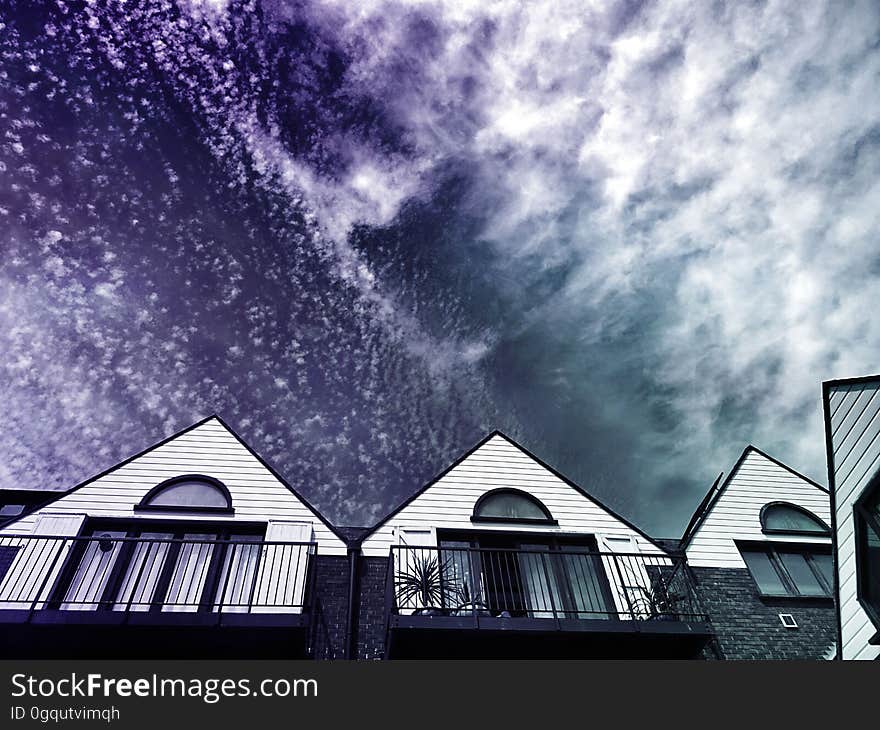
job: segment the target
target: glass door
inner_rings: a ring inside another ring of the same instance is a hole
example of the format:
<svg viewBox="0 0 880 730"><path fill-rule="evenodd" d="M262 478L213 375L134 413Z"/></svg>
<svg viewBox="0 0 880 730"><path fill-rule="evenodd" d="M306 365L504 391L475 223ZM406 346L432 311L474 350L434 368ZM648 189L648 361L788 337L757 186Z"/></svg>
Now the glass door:
<svg viewBox="0 0 880 730"><path fill-rule="evenodd" d="M173 544L174 532L141 532L138 536L142 541L130 543L130 555L127 560L121 560L125 573L118 590L111 596L114 600L113 610L148 611L156 602L156 591L165 567L167 556Z"/></svg>
<svg viewBox="0 0 880 730"><path fill-rule="evenodd" d="M465 585L475 601L495 616L543 618L601 619L615 616L614 605L610 588L595 541L589 535L582 538L567 538L529 534L519 535L507 533L471 533L467 534L451 534L440 542L444 568L444 580L451 586L454 582Z"/></svg>
<svg viewBox="0 0 880 730"><path fill-rule="evenodd" d="M522 555L517 552L519 545L515 539L503 535L479 536L477 542L479 549L479 558L486 602L489 610L494 616L525 616L527 609L527 590L523 574L520 570Z"/></svg>
<svg viewBox="0 0 880 730"><path fill-rule="evenodd" d="M255 587L262 548L253 535L230 535L227 542L219 546L222 557L220 563L221 567L213 588L209 584L206 589L212 593L212 610L234 613L250 613L254 599ZM297 556L290 556L291 562L301 556L297 547Z"/></svg>
<svg viewBox="0 0 880 730"><path fill-rule="evenodd" d="M520 543L520 574L522 578L522 588L529 616L536 618L609 618L610 593L606 578L594 546L583 542L564 542L551 540L544 542Z"/></svg>
<svg viewBox="0 0 880 730"><path fill-rule="evenodd" d="M150 523L142 525L129 523L128 528L92 529L85 536L92 539L79 541L53 593L52 606L66 610L94 610L184 612L220 610L249 610L259 559L261 534L255 530L232 530L228 527L199 530L197 524L179 525Z"/></svg>
<svg viewBox="0 0 880 730"><path fill-rule="evenodd" d="M167 587L162 603L162 610L168 612L195 612L200 609L202 598L215 554L218 549L218 535L214 533L186 532L181 535L182 542L175 544L177 551L171 558L170 567L166 567Z"/></svg>
<svg viewBox="0 0 880 730"><path fill-rule="evenodd" d="M111 582L118 557L125 547L125 541L118 539L126 537L127 532L123 530L101 531L93 536L99 539L77 542L71 554L76 566L65 582L66 586L59 607L64 610L95 610L99 608L106 608L104 597L107 587Z"/></svg>
<svg viewBox="0 0 880 730"><path fill-rule="evenodd" d="M616 615L608 581L600 559L594 546L560 543L557 547L557 572L561 574L561 584L564 588L562 595L565 617L582 619L597 618L611 618Z"/></svg>

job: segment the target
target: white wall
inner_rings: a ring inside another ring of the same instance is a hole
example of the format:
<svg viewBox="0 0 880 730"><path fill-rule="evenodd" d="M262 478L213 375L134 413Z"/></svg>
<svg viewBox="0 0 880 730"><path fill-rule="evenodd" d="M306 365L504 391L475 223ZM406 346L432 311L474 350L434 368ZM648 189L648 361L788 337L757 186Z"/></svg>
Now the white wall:
<svg viewBox="0 0 880 730"><path fill-rule="evenodd" d="M856 582L853 506L880 466L880 378L868 383L829 385L827 405L831 423L825 425L831 431L831 452L828 456L834 478L837 552L839 592L838 596L841 627L842 659L876 659L880 653L880 647L868 645L867 641L877 630L857 601Z"/></svg>
<svg viewBox="0 0 880 730"><path fill-rule="evenodd" d="M424 530L424 538L419 543L436 545L436 529L490 530L560 533L579 533L626 538L626 545L630 540L643 553L662 553L660 549L588 497L552 473L504 437L495 435L438 480L366 538L363 543L364 554L370 556L388 556L390 545L399 544L397 529ZM483 493L501 487L521 489L540 500L559 523L558 527L510 525L503 524L491 525L472 523L470 519L476 502Z"/></svg>
<svg viewBox="0 0 880 730"><path fill-rule="evenodd" d="M130 462L118 467L36 512L6 526L0 534L32 532L41 514L84 514L94 517L153 519L132 509L149 490L166 479L182 474L197 473L215 477L228 486L232 499L235 515L210 515L210 521L302 522L310 524L320 553L346 554L345 544L294 494L280 481L215 417L151 450ZM205 521L205 515L169 512L162 515L163 519Z"/></svg>
<svg viewBox="0 0 880 730"><path fill-rule="evenodd" d="M831 538L776 535L763 535L760 522L760 510L766 503L777 501L791 502L808 510L830 525L830 498L828 494L806 480L796 475L749 447L745 455L731 475L725 488L694 534L686 550L688 561L694 567L746 568L745 564L733 540L813 542L831 544Z"/></svg>

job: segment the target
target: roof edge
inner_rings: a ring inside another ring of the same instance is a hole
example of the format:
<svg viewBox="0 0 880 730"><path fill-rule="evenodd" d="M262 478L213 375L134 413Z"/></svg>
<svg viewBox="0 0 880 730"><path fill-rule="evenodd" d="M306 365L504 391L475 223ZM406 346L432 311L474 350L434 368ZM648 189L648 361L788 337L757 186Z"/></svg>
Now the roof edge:
<svg viewBox="0 0 880 730"><path fill-rule="evenodd" d="M734 475L745 460L749 453L753 452L758 454L823 492L826 496L830 496L830 490L794 469L788 465L757 447L750 442L743 450L721 485L710 499L709 498L721 476L716 480L693 514L682 537L681 550L686 549L704 521L708 516L728 486ZM706 503L699 517L697 515L704 503Z"/></svg>
<svg viewBox="0 0 880 730"><path fill-rule="evenodd" d="M565 483L595 503L612 516L636 532L664 553L670 552L647 533L632 522L618 513L604 502L587 491L578 484L510 437L498 430L496 433Z"/></svg>
<svg viewBox="0 0 880 730"><path fill-rule="evenodd" d="M355 541L355 547L360 545L371 536L389 520L410 504L428 489L495 436L501 436L506 438L502 432L495 429L459 456L449 465L436 474L413 493L399 504L373 525L369 528L367 532Z"/></svg>
<svg viewBox="0 0 880 730"><path fill-rule="evenodd" d="M211 418L216 418L221 425L253 456L300 501L347 547L351 547L351 541L341 534L331 522L307 499L292 486L270 463L250 446L224 419L215 413Z"/></svg>
<svg viewBox="0 0 880 730"><path fill-rule="evenodd" d="M817 482L801 473L783 462L757 447L751 444L750 443L749 448L779 466L824 492L826 494L830 494L830 490Z"/></svg>
<svg viewBox="0 0 880 730"><path fill-rule="evenodd" d="M335 527L270 464L248 444L242 438L218 413L211 414L147 447L65 491L60 491L50 499L34 505L23 513L5 522L0 522L0 529L7 527L28 516L52 504L75 491L82 488L181 436L204 425L214 419L225 429L277 479L348 548L351 542L338 532Z"/></svg>
<svg viewBox="0 0 880 730"><path fill-rule="evenodd" d="M425 492L438 481L467 458L493 438L497 436L502 438L566 484L599 506L599 507L637 533L667 555L669 551L643 530L626 518L619 514L598 498L588 492L582 487L499 429L495 429L463 453L454 461L402 502L378 522L366 533L360 538L358 544L362 543L388 522L393 517Z"/></svg>
<svg viewBox="0 0 880 730"><path fill-rule="evenodd" d="M830 388L835 386L863 384L863 383L876 382L880 382L880 374L870 375L831 379L822 381L823 389Z"/></svg>
<svg viewBox="0 0 880 730"><path fill-rule="evenodd" d="M117 463L63 491L58 491L57 495L45 501L34 505L29 509L9 520L4 522L0 522L0 529L7 527L32 514L54 503L60 499L74 492L107 475L116 469L120 468L155 449L205 424L212 419L216 419L222 423L217 413L213 413L170 435Z"/></svg>

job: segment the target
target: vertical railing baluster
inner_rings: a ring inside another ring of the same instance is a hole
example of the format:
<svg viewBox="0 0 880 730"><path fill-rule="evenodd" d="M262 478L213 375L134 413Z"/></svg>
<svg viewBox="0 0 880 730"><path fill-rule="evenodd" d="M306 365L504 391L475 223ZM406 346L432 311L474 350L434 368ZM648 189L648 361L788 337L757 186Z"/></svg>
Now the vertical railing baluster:
<svg viewBox="0 0 880 730"><path fill-rule="evenodd" d="M65 546L67 542L67 538L62 538L61 546L56 552L50 567L42 581L38 590L35 595L30 607L29 612L32 615L36 608L36 604L40 601L40 598L49 580L53 573L59 558L64 551Z"/></svg>
<svg viewBox="0 0 880 730"><path fill-rule="evenodd" d="M631 599L622 575L618 561L618 555L614 553L611 554L618 578L620 589L626 601L631 620L635 621L635 615Z"/></svg>
<svg viewBox="0 0 880 730"><path fill-rule="evenodd" d="M294 589L291 597L291 601L295 601L296 595L296 584L299 578L300 570L300 564L302 557L302 551L297 545L296 554L296 563L293 571ZM304 608L304 603L305 595L303 595L303 604L299 607ZM295 546L291 545L291 553L293 553ZM290 577L290 573L288 573L288 578ZM293 607L296 607L295 602Z"/></svg>
<svg viewBox="0 0 880 730"><path fill-rule="evenodd" d="M226 564L222 588L215 597L214 602L217 606L218 620L221 616L226 603L227 592L230 579L233 572L233 565L236 565L236 575L238 572L239 564L236 560L236 552L240 543L230 540L226 546L226 553L223 560Z"/></svg>
<svg viewBox="0 0 880 730"><path fill-rule="evenodd" d="M550 601L551 609L557 628L561 626L554 599L551 580L547 567L547 561L546 559L549 554L540 553L539 557L541 558L541 563L547 584Z"/></svg>
<svg viewBox="0 0 880 730"><path fill-rule="evenodd" d="M125 608L126 616L130 613L133 600L140 589L140 583L145 567L149 562L153 545L157 544L149 541L139 543L143 550L138 550L136 547L132 554L135 560L140 552L142 556L140 559L141 564L138 571L137 575L134 579L130 587L130 596Z"/></svg>
<svg viewBox="0 0 880 730"><path fill-rule="evenodd" d="M42 565L42 554L47 546L51 554L51 541L47 540L45 543L36 545L36 550L27 551L26 558L25 567L27 571L22 570L23 578L20 582L19 592L16 595L16 599L21 599L23 592L27 591L31 576L34 572L38 565ZM38 593L34 600L38 600L39 593ZM32 541L28 546L33 545ZM36 555L32 554L36 551Z"/></svg>

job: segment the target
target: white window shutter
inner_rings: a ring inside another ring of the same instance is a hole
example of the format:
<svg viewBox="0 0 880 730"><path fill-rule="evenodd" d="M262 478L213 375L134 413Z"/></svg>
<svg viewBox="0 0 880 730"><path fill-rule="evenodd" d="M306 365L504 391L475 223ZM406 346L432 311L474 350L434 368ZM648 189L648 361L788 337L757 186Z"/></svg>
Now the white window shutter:
<svg viewBox="0 0 880 730"><path fill-rule="evenodd" d="M306 599L305 592L308 569L312 548L305 545L268 544L263 546L258 576L255 583L257 587L250 611L254 613L301 613ZM307 543L312 541L313 530L311 522L269 521L265 539L267 543Z"/></svg>
<svg viewBox="0 0 880 730"><path fill-rule="evenodd" d="M438 558L436 530L430 527L396 527L397 544L404 549L392 550L395 575L413 573L418 565L424 561ZM404 605L398 605L399 612L406 615L411 614L416 608L420 607L420 600L411 597Z"/></svg>
<svg viewBox="0 0 880 730"><path fill-rule="evenodd" d="M78 535L87 515L79 513L43 513L38 515L32 534L46 537L42 539L22 538L10 538L4 542L4 547L16 547L16 555L0 585L0 601L7 601L12 597L25 600L5 604L5 608L27 609L33 606L42 607L41 601L45 600L76 541L63 539L51 540L44 539L51 537L66 538Z"/></svg>
<svg viewBox="0 0 880 730"><path fill-rule="evenodd" d="M313 537L313 531L312 524L307 522L269 521L266 532L266 541L294 542L311 542Z"/></svg>
<svg viewBox="0 0 880 730"><path fill-rule="evenodd" d="M396 527L398 544L414 547L433 547L437 545L436 534L433 528L425 527Z"/></svg>
<svg viewBox="0 0 880 730"><path fill-rule="evenodd" d="M601 534L596 536L600 552L605 553L623 554L616 558L606 554L601 559L608 578L616 609L622 619L627 619L643 612L643 590L651 585L642 560L635 554L640 552L638 543L634 536Z"/></svg>
<svg viewBox="0 0 880 730"><path fill-rule="evenodd" d="M43 535L68 536L74 536L78 534L87 516L81 513L39 513L33 530L33 534Z"/></svg>

